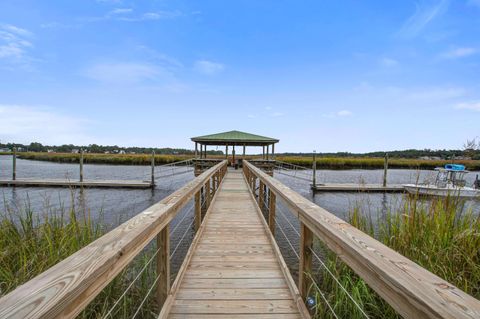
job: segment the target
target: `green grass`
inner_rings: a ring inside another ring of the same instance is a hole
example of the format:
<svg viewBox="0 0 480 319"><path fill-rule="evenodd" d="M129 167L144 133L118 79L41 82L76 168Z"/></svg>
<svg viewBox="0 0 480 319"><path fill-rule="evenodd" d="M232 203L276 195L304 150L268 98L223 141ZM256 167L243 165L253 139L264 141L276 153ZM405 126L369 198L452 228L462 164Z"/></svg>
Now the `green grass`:
<svg viewBox="0 0 480 319"><path fill-rule="evenodd" d="M374 222L369 216L356 209L348 216L348 221L353 225L435 274L456 286L476 298L480 300L480 218L470 211L462 212L463 205L462 201L456 198L441 198L433 199L428 203L413 197L406 197L403 207L399 211L390 213L385 217ZM336 256L325 248L322 244L317 242L318 247L324 252L326 263L339 280L371 318L400 318L393 309L384 301L360 278ZM324 269L320 269L316 276L319 287L312 286L312 293L318 302L315 311L315 318L334 318L320 295L320 291L324 292L327 298L340 318L364 318L358 309L345 293Z"/></svg>
<svg viewBox="0 0 480 319"><path fill-rule="evenodd" d="M24 207L17 209L6 206L0 217L0 297L33 278L106 233L110 227L104 223L102 217L93 220L88 211L74 207L70 208L63 207L53 209L42 215L33 212L27 201ZM78 317L82 318L102 318L114 304L152 255L154 247L150 245L131 262L87 307ZM156 276L154 260L148 266L126 295L114 309L110 318L131 318L145 296ZM158 311L153 292L147 300L137 318L156 318Z"/></svg>
<svg viewBox="0 0 480 319"><path fill-rule="evenodd" d="M317 168L322 169L378 169L384 167L384 158L354 158L332 157L325 157L323 158L317 158ZM389 168L427 169L432 169L453 162L450 160L425 160L413 159L391 158L389 160ZM314 160L310 157L293 157L295 156L283 157L278 156L277 160L305 167L311 168ZM455 161L455 163L462 164L471 170L480 170L480 160L463 160L461 161Z"/></svg>
<svg viewBox="0 0 480 319"><path fill-rule="evenodd" d="M151 161L151 154L98 154L86 153L84 156L84 163L106 164L121 165L150 165ZM66 153L48 153L26 152L24 153L18 153L18 158L31 160L48 161L62 163L79 163L80 158L80 154ZM155 161L156 165L167 164L192 158L192 155L155 155Z"/></svg>

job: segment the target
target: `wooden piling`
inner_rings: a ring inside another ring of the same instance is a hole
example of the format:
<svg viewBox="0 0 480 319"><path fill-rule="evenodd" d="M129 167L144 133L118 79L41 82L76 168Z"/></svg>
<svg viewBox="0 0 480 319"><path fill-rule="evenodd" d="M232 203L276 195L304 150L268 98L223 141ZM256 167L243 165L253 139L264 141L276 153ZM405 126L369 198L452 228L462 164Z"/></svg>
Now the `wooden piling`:
<svg viewBox="0 0 480 319"><path fill-rule="evenodd" d="M16 154L17 150L15 146L13 149L12 166L12 179L15 180L16 180Z"/></svg>
<svg viewBox="0 0 480 319"><path fill-rule="evenodd" d="M152 189L155 185L155 178L154 174L155 168L155 151L152 151L151 164L151 183Z"/></svg>
<svg viewBox="0 0 480 319"><path fill-rule="evenodd" d="M387 180L388 164L388 153L385 153L384 164L384 168L383 183L383 187L386 187L387 185Z"/></svg>
<svg viewBox="0 0 480 319"><path fill-rule="evenodd" d="M83 171L84 155L84 151L82 148L80 151L80 157L79 161L80 167L80 182L83 182L84 176Z"/></svg>
<svg viewBox="0 0 480 319"><path fill-rule="evenodd" d="M317 165L316 160L316 152L314 149L313 154L312 171L312 188L315 189L316 187L316 169Z"/></svg>

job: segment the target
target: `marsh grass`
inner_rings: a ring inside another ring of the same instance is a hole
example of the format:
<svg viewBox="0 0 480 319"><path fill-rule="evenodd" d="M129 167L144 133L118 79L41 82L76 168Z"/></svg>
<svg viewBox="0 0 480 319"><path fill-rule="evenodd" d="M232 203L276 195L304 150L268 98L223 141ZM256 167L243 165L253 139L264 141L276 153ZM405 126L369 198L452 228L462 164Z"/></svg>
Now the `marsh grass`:
<svg viewBox="0 0 480 319"><path fill-rule="evenodd" d="M84 163L101 164L124 165L150 165L151 161L151 154L102 154L84 153ZM17 155L21 159L35 160L62 163L78 163L80 159L80 154L66 153L51 153L29 152L24 152ZM188 159L194 157L191 155L155 155L155 161L156 165L167 164Z"/></svg>
<svg viewBox="0 0 480 319"><path fill-rule="evenodd" d="M110 227L104 223L102 213L97 219L92 219L88 211L72 205L70 209L62 205L41 215L34 212L26 199L25 205L19 209L5 205L3 212L0 216L0 297L4 295L48 269L106 233ZM82 318L103 318L151 257L156 247L151 243L106 287L98 295L78 317ZM120 301L107 318L132 318L156 278L155 260L153 260L124 297ZM155 292L153 289L136 318L155 318L158 314L158 308L154 298Z"/></svg>
<svg viewBox="0 0 480 319"><path fill-rule="evenodd" d="M362 157L356 158L334 157L323 157L316 160L318 169L379 169L384 167L384 158L378 158ZM422 169L432 169L436 167L440 167L452 162L445 160L423 160L415 159L389 158L389 168ZM292 156L288 156L284 157L277 157L277 160L304 167L311 168L313 161L312 157ZM480 160L456 160L455 163L462 164L471 170L480 170Z"/></svg>
<svg viewBox="0 0 480 319"><path fill-rule="evenodd" d="M452 197L432 199L428 201L411 196L405 197L403 206L398 211L389 213L376 221L372 221L369 215L362 213L359 209L355 209L348 215L348 222L435 274L476 298L480 300L480 218L469 209L464 209L464 203L461 199ZM316 249L322 252L325 262L341 283L357 302L371 318L399 318L400 316L383 300L358 276L344 263L321 243L316 241ZM311 292L316 301L316 306L313 310L316 318L334 318L321 296L322 292L340 318L365 318L356 306L332 278L324 269L318 268L318 273L314 274L317 283L311 287Z"/></svg>

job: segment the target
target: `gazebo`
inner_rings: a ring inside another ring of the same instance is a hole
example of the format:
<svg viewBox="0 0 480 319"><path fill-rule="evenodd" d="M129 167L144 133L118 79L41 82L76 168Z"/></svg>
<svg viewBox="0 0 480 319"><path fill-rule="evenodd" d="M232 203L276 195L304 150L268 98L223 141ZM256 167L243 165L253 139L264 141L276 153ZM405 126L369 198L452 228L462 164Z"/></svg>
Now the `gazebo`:
<svg viewBox="0 0 480 319"><path fill-rule="evenodd" d="M280 140L272 138L253 134L239 131L230 131L226 132L190 138L195 144L195 157L198 158L200 154L200 159L206 158L207 146L225 146L225 157L228 158L229 145L232 147L232 163L235 163L235 147L238 146L243 147L243 160L245 157L245 150L246 146L253 146L262 147L263 160L274 159L275 145ZM198 145L200 145L200 152L198 149Z"/></svg>

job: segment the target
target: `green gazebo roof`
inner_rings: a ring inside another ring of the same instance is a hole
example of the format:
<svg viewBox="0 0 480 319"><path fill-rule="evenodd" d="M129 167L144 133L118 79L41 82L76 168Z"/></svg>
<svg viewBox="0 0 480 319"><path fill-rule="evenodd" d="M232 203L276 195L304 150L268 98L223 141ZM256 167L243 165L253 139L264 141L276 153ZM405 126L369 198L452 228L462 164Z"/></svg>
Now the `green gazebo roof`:
<svg viewBox="0 0 480 319"><path fill-rule="evenodd" d="M191 138L192 141L197 142L201 144L208 145L237 145L258 146L274 144L280 141L277 139L267 137L234 130L226 132L208 135L196 137Z"/></svg>

